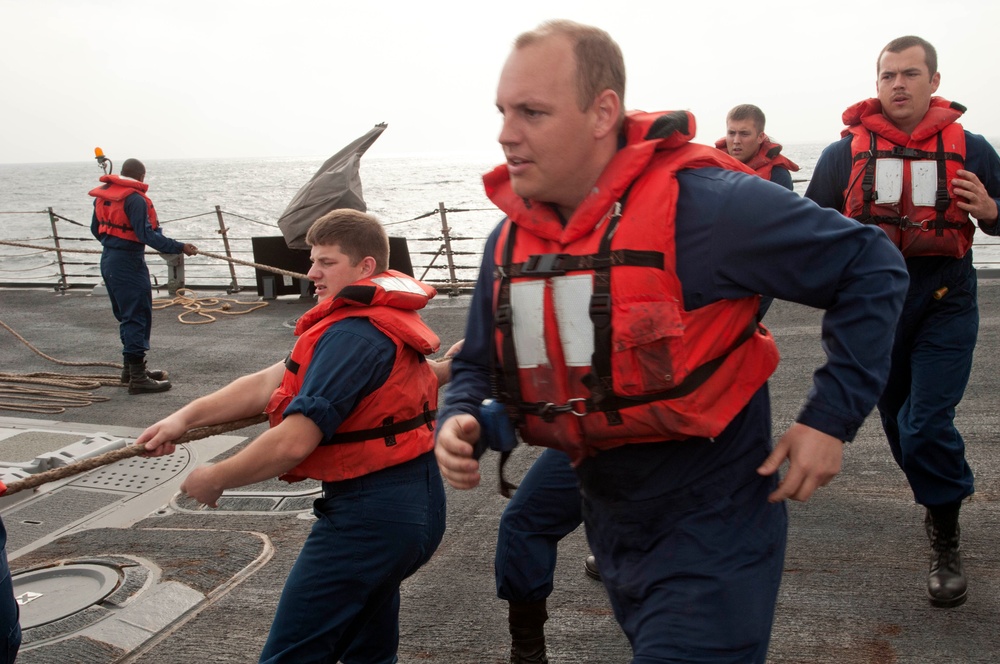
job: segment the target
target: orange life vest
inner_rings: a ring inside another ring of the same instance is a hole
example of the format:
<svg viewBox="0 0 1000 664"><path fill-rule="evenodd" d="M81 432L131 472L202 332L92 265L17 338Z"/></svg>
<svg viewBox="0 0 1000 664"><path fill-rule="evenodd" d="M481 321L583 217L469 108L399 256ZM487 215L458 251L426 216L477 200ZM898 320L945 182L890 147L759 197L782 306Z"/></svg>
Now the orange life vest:
<svg viewBox="0 0 1000 664"><path fill-rule="evenodd" d="M745 164L763 179L770 181L772 169L776 166L784 167L791 172L799 171L800 167L785 156L781 154L782 145L772 142L764 133L762 142L754 156ZM715 147L728 153L726 138L717 140Z"/></svg>
<svg viewBox="0 0 1000 664"><path fill-rule="evenodd" d="M95 212L98 222L98 233L109 235L134 242L140 242L124 209L124 201L130 194L137 193L145 200L151 228L155 230L158 226L157 216L152 201L144 194L148 189L148 185L133 179L111 174L98 178L105 184L90 191L89 195L95 197Z"/></svg>
<svg viewBox="0 0 1000 664"><path fill-rule="evenodd" d="M285 409L300 390L318 340L332 324L350 317L364 317L396 343L396 358L388 379L381 387L365 397L343 422L331 438L322 442L305 460L282 477L288 482L311 478L326 481L350 479L405 462L433 449L433 428L437 403L438 381L423 356L436 351L440 340L416 313L437 293L433 288L402 273L390 270L344 287L336 296L318 304L299 319L294 333L299 337L286 363L282 383L272 396L266 409L272 428L280 423Z"/></svg>
<svg viewBox="0 0 1000 664"><path fill-rule="evenodd" d="M843 113L843 121L849 126L842 132L843 136L852 135L853 166L848 186L844 194L844 214L861 222L880 226L906 257L935 255L963 257L971 246L975 228L966 212L958 208L951 181L964 166L966 153L964 129L956 121L965 111L965 107L933 96L930 107L918 126L908 136L884 117L879 99L868 99L852 106Z"/></svg>
<svg viewBox="0 0 1000 664"><path fill-rule="evenodd" d="M575 460L618 445L719 435L777 367L778 351L771 335L756 320L759 296L720 301L692 311L684 310L682 287L676 272L674 226L678 193L677 170L715 166L751 173L743 164L711 147L689 143L694 134L694 117L684 111L658 114L629 113L624 126L626 145L616 153L591 192L564 225L552 207L524 201L513 192L505 166L497 168L484 178L488 197L507 214L495 254L495 342L500 365L496 380L498 392L526 442L561 449Z"/></svg>

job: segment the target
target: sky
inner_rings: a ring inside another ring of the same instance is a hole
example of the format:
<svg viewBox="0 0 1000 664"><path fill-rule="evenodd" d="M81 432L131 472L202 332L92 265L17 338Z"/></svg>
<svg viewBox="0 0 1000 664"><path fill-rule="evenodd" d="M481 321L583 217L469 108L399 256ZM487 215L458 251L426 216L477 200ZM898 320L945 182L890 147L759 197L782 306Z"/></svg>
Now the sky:
<svg viewBox="0 0 1000 664"><path fill-rule="evenodd" d="M785 144L833 142L843 126L839 116L848 105L875 94L875 60L887 41L906 34L920 35L937 46L941 76L940 95L969 107L962 121L967 129L994 139L1000 137L1000 84L994 40L1000 20L1000 2L985 0L945 3L938 0L841 0L830 2L774 0L616 1L511 0L492 4L471 1L331 0L0 0L0 164L91 160L98 145L115 160L327 156L381 121L389 124L368 155L468 155L499 158L496 82L515 35L552 18L567 18L605 28L623 49L627 72L626 107L647 110L689 109L698 119L697 141L713 142L724 134L726 111L738 103L753 103L765 110L768 135Z"/></svg>

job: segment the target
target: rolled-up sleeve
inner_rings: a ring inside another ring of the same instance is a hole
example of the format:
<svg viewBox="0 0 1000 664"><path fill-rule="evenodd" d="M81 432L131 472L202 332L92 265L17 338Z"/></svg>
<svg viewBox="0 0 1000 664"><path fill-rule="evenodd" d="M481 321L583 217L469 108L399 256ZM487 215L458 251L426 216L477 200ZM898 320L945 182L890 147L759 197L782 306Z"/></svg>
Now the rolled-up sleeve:
<svg viewBox="0 0 1000 664"><path fill-rule="evenodd" d="M388 378L395 361L396 345L365 318L349 318L334 324L322 335L316 345L312 359L308 366L300 392L286 408L283 415L301 414L313 421L322 432L324 443L332 436L361 400L383 385Z"/></svg>

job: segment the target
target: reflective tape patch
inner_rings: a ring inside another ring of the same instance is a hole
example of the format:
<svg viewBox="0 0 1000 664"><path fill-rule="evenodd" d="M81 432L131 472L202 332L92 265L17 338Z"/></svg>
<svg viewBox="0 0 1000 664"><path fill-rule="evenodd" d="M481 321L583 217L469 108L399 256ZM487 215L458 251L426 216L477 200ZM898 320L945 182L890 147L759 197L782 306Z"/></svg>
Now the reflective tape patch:
<svg viewBox="0 0 1000 664"><path fill-rule="evenodd" d="M383 276L372 279L373 282L380 286L387 292L408 292L420 295L426 294L415 281L410 279L404 279L393 276Z"/></svg>
<svg viewBox="0 0 1000 664"><path fill-rule="evenodd" d="M936 200L936 194L938 186L937 177L937 162L929 160L911 162L911 193L913 205L919 206L934 207Z"/></svg>
<svg viewBox="0 0 1000 664"><path fill-rule="evenodd" d="M534 368L549 364L545 349L544 326L544 296L545 282L541 280L511 283L510 298L514 342L518 368Z"/></svg>
<svg viewBox="0 0 1000 664"><path fill-rule="evenodd" d="M903 160L899 159L877 159L876 164L875 184L876 188L876 201L880 204L892 204L900 202L902 190Z"/></svg>
<svg viewBox="0 0 1000 664"><path fill-rule="evenodd" d="M589 274L556 277L552 279L556 314L559 326L559 333L566 365L570 367L586 367L591 365L594 348L594 329L589 313L590 300L593 290L593 277Z"/></svg>

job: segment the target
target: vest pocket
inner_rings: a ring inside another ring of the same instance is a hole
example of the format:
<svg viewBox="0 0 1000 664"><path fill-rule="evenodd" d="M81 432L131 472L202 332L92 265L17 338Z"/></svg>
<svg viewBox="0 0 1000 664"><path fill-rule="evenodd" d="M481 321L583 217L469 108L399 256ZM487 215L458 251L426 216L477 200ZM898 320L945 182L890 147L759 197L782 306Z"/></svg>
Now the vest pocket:
<svg viewBox="0 0 1000 664"><path fill-rule="evenodd" d="M672 389L682 382L687 375L686 354L683 342L684 328L677 303L664 301L647 301L615 305L612 344L612 367L615 392L625 396L637 396Z"/></svg>

